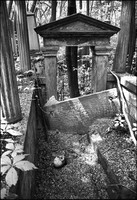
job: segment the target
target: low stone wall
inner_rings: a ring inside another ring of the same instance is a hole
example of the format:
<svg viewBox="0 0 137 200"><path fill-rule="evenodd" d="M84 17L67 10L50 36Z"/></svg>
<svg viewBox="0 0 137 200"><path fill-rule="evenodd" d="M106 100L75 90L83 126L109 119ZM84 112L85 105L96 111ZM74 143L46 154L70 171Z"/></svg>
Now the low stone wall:
<svg viewBox="0 0 137 200"><path fill-rule="evenodd" d="M38 134L38 129L44 129L45 136L45 140L47 140L47 131L46 122L42 112L39 105L43 104L42 103L42 92L40 89L39 92L36 88L36 90L33 90L33 92L31 104L28 121L27 122L27 126L25 138L24 143L24 154L28 154L28 155L25 160L27 160L38 166L37 159L38 154L37 149L37 143L39 135ZM35 188L35 170L32 170L28 171L20 171L19 175L19 179L17 187L17 193L19 197L19 199L33 199L33 195Z"/></svg>
<svg viewBox="0 0 137 200"><path fill-rule="evenodd" d="M29 118L27 123L27 127L25 139L24 144L24 153L30 155L25 159L27 160L35 164L36 164L35 155L36 157L36 150L37 132L37 117L36 106L36 101L32 100L30 109ZM18 184L17 188L18 186L17 192L19 196L19 199L31 199L32 193L34 191L35 185L35 170L30 170L32 171L20 171ZM35 99L35 93L34 91L32 98L33 99Z"/></svg>
<svg viewBox="0 0 137 200"><path fill-rule="evenodd" d="M118 112L119 106L119 101L117 97L117 90L118 89L114 88L112 89L103 91L92 94L74 98L60 102L56 102L51 105L52 102L47 102L47 103L44 107L46 118L48 121L50 131L51 130L56 130L67 132L71 132L79 134L85 134L88 130L88 128L95 119L103 117L109 117L113 116ZM110 98L111 97L116 101L111 101Z"/></svg>

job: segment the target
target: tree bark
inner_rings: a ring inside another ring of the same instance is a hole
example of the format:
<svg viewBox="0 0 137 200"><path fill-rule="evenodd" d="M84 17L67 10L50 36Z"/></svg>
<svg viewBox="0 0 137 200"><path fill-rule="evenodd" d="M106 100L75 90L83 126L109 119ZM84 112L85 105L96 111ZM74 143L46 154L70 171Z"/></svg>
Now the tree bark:
<svg viewBox="0 0 137 200"><path fill-rule="evenodd" d="M77 45L76 47L72 47L68 46L67 48L66 46L66 61L68 73L68 81L70 93L70 96L71 98L80 96L78 85L78 75L77 58ZM76 4L75 0L68 0L68 16L72 14L76 13Z"/></svg>
<svg viewBox="0 0 137 200"><path fill-rule="evenodd" d="M71 55L72 65L73 73L73 77L74 81L73 79L74 84L73 85L74 97L76 97L80 96L78 84L78 72L77 57L77 47L72 47L71 50Z"/></svg>
<svg viewBox="0 0 137 200"><path fill-rule="evenodd" d="M71 61L71 47L69 46L67 47L66 48L66 61L68 76L68 83L69 87L70 97L73 97L74 96L73 91L73 84L72 86L73 80L73 71Z"/></svg>
<svg viewBox="0 0 137 200"><path fill-rule="evenodd" d="M28 33L27 21L26 10L25 1L23 0L21 1L15 1L16 9L15 8L16 15L16 19L17 33L19 49L20 63L22 72L26 71L30 69L31 69L30 56L29 42Z"/></svg>
<svg viewBox="0 0 137 200"><path fill-rule="evenodd" d="M21 110L19 99L18 90L15 72L14 62L12 49L10 32L9 29L9 21L8 14L6 6L6 1L2 1L0 2L1 24L1 66L2 88L1 98L2 110L2 122L10 123L14 123L21 120L22 119Z"/></svg>
<svg viewBox="0 0 137 200"><path fill-rule="evenodd" d="M135 1L132 1L132 14L131 18L130 31L129 41L128 48L128 67L126 71L130 73L131 71L131 69L132 61L135 49L136 37L135 21Z"/></svg>
<svg viewBox="0 0 137 200"><path fill-rule="evenodd" d="M51 17L50 22L57 20L56 19L56 12L57 0L52 0L51 13Z"/></svg>
<svg viewBox="0 0 137 200"><path fill-rule="evenodd" d="M119 73L125 73L126 69L126 63L128 50L129 40L130 28L132 12L132 1L122 1L121 17L120 26L121 29L119 33L118 39L118 43L116 49L114 61L113 66L113 70Z"/></svg>
<svg viewBox="0 0 137 200"><path fill-rule="evenodd" d="M74 0L68 0L68 9L67 14L68 16L76 13L76 1Z"/></svg>
<svg viewBox="0 0 137 200"><path fill-rule="evenodd" d="M70 96L71 98L79 96L78 81L75 80L78 80L77 65L77 59L76 61L75 56L77 56L77 47L72 47L68 46L66 49L66 60L68 72L68 77L69 83L68 81L70 92Z"/></svg>

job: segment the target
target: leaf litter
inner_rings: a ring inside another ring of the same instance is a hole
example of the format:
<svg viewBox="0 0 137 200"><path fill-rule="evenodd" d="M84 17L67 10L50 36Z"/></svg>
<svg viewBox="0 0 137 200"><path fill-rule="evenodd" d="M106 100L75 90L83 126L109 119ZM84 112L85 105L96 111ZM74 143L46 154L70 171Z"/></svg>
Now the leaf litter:
<svg viewBox="0 0 137 200"><path fill-rule="evenodd" d="M37 163L38 169L36 173L36 187L34 195L34 199L110 199L106 190L108 181L106 174L104 172L102 166L98 162L97 156L95 150L92 145L89 145L86 134L82 136L77 134L59 132L58 130L54 131L48 131L48 139L46 142L44 137L45 132L39 130L38 148L38 152ZM112 119L102 118L94 121L88 129L89 133L92 138L96 143L100 149L101 153L105 156L110 166L118 177L121 184L128 188L135 187L135 182L128 175L131 171L134 178L136 176L136 150L133 144L129 139L129 135L125 134L119 134L114 130L108 134L107 133L108 127L112 126ZM61 168L58 169L54 168L53 161L55 157L61 155L65 155L67 162L67 164Z"/></svg>

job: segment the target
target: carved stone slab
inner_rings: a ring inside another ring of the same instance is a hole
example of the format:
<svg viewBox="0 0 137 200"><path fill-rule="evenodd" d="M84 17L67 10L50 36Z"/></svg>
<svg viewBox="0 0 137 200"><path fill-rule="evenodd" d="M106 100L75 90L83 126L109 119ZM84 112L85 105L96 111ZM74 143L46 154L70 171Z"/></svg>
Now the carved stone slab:
<svg viewBox="0 0 137 200"><path fill-rule="evenodd" d="M113 102L109 100L109 96L110 97L117 99L117 90L118 89L114 88L112 89L103 91L92 94L70 99L60 102L53 102L53 105L50 101L45 105L43 109L44 109L46 113L45 116L48 122L50 130L54 130L58 129L59 131L70 132L76 132L79 134L85 134L88 130L88 128L95 119L103 117L110 117L115 116L116 113L118 113L119 107L119 99L116 104L115 102L113 105Z"/></svg>

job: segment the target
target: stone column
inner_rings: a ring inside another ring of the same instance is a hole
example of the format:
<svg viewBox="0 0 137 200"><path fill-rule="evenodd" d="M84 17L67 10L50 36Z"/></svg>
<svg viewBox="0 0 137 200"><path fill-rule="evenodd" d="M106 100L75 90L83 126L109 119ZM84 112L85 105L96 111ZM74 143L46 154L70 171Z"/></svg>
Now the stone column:
<svg viewBox="0 0 137 200"><path fill-rule="evenodd" d="M2 17L1 24L1 95L2 113L1 111L2 117L2 123L14 123L21 120L22 118L20 103L19 99L18 90L15 72L14 62L12 48L10 33L9 28L9 22L6 8L6 4L5 1L2 1L1 4L1 19Z"/></svg>
<svg viewBox="0 0 137 200"><path fill-rule="evenodd" d="M35 51L39 51L40 47L39 40L37 33L34 31L34 27L36 27L36 23L35 14L31 12L27 12L27 21L28 29L29 43L30 51L35 52Z"/></svg>
<svg viewBox="0 0 137 200"><path fill-rule="evenodd" d="M107 76L108 61L108 57L110 53L111 47L107 46L95 46L93 53L93 60L91 74L91 91L92 93L101 91L106 90Z"/></svg>
<svg viewBox="0 0 137 200"><path fill-rule="evenodd" d="M54 96L57 100L57 52L59 48L57 47L59 46L46 46L41 49L44 55L44 61L45 75L46 91L47 95L47 99L48 99L52 96Z"/></svg>

